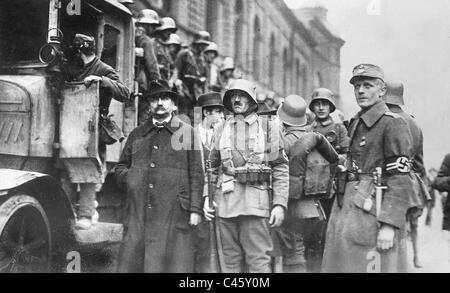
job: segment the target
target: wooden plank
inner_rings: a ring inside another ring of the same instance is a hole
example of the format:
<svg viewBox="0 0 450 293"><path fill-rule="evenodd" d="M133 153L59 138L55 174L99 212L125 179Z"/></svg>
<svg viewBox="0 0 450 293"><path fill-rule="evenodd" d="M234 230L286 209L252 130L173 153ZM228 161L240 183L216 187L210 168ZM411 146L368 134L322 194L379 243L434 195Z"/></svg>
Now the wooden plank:
<svg viewBox="0 0 450 293"><path fill-rule="evenodd" d="M83 159L97 158L98 154L98 147L97 143L98 137L99 105L99 88L98 84L92 84L88 89L82 84L72 84L66 83L62 90L62 99L60 115L60 141L61 145L60 156L61 159L67 158L74 159L76 158Z"/></svg>

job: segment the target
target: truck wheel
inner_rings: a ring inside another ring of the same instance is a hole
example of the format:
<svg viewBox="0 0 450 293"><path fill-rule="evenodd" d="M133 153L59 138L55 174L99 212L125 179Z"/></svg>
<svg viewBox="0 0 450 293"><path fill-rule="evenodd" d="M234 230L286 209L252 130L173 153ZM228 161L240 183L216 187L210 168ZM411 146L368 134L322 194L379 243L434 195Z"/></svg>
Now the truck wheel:
<svg viewBox="0 0 450 293"><path fill-rule="evenodd" d="M0 273L6 272L15 273L41 273L50 272L52 248L50 227L48 219L44 210L40 204L35 198L25 195L14 195L3 203L0 207Z"/></svg>

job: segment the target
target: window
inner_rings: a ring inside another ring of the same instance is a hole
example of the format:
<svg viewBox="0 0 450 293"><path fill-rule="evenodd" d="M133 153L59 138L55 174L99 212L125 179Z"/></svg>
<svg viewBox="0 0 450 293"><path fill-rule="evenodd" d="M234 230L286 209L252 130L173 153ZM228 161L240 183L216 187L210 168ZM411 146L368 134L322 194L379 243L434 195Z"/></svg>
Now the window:
<svg viewBox="0 0 450 293"><path fill-rule="evenodd" d="M172 0L164 0L163 3L163 9L164 11L169 13L170 11L171 13L172 5Z"/></svg>
<svg viewBox="0 0 450 293"><path fill-rule="evenodd" d="M288 90L288 72L289 72L288 68L290 67L288 61L288 50L286 47L283 51L283 89L286 94Z"/></svg>
<svg viewBox="0 0 450 293"><path fill-rule="evenodd" d="M207 17L206 15L207 20L206 27L207 31L211 33L212 35L217 37L219 31L218 24L220 12L220 2L217 0L208 0L207 3Z"/></svg>
<svg viewBox="0 0 450 293"><path fill-rule="evenodd" d="M253 74L256 80L260 80L260 72L261 52L261 29L260 22L258 16L256 16L254 22L254 30L253 51Z"/></svg>
<svg viewBox="0 0 450 293"><path fill-rule="evenodd" d="M242 61L243 49L242 42L243 44L242 38L244 27L244 7L243 2L242 0L238 0L236 1L235 10L236 19L235 24L234 47L234 51L235 59L236 63L242 65Z"/></svg>
<svg viewBox="0 0 450 293"><path fill-rule="evenodd" d="M269 70L270 86L273 90L274 87L275 75L275 64L276 52L275 41L275 37L274 33L272 33L270 39L270 47L269 66Z"/></svg>
<svg viewBox="0 0 450 293"><path fill-rule="evenodd" d="M0 63L39 62L39 49L47 42L49 1L8 0L6 1L0 1Z"/></svg>
<svg viewBox="0 0 450 293"><path fill-rule="evenodd" d="M120 31L113 27L109 25L105 25L104 32L104 43L102 55L101 60L112 67L116 69L117 69L117 53L118 49L117 49L120 32Z"/></svg>
<svg viewBox="0 0 450 293"><path fill-rule="evenodd" d="M303 97L305 97L305 99L308 95L308 71L306 66L303 66L302 71L302 85Z"/></svg>
<svg viewBox="0 0 450 293"><path fill-rule="evenodd" d="M295 89L296 93L300 95L302 89L301 88L302 85L301 84L300 77L301 79L301 68L299 59L296 59L295 66Z"/></svg>
<svg viewBox="0 0 450 293"><path fill-rule="evenodd" d="M324 82L323 84L323 78L320 72L316 72L314 80L314 86L315 88L319 88L323 86Z"/></svg>
<svg viewBox="0 0 450 293"><path fill-rule="evenodd" d="M102 16L101 12L91 5L85 1L81 1L82 5L81 9L81 15L79 16L76 15L70 16L64 11L60 14L61 16L60 22L62 31L64 36L64 48L68 48L74 37L76 33L81 33L92 36L96 37L98 33L99 21ZM96 44L98 44L98 39L96 38Z"/></svg>

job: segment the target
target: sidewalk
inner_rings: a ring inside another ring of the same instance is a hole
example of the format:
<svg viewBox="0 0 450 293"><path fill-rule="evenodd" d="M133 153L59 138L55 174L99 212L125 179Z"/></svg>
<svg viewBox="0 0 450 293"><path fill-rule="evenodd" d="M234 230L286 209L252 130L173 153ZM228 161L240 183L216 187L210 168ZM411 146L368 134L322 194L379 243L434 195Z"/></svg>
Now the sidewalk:
<svg viewBox="0 0 450 293"><path fill-rule="evenodd" d="M408 243L409 273L450 273L450 232L446 232L442 231L442 209L440 196L437 196L435 209L433 211L432 225L429 227L425 226L425 212L419 220L419 231L420 255L423 268L419 269L414 268L412 260L413 258L412 244L409 240Z"/></svg>

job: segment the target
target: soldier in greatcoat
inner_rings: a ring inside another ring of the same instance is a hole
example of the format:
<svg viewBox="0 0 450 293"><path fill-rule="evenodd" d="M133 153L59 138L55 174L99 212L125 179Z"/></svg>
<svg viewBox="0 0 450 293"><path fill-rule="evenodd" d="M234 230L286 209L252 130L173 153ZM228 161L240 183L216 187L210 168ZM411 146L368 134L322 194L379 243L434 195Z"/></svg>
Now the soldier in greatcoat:
<svg viewBox="0 0 450 293"><path fill-rule="evenodd" d="M119 253L118 272L181 273L192 273L194 269L194 255L193 228L201 222L204 179L200 141L190 125L183 122L173 114L178 95L170 90L166 82L162 80L151 84L151 90L145 97L150 100L151 118L144 124L135 129L129 136L118 164L115 173L118 184L127 191L127 216L124 222L124 239Z"/></svg>
<svg viewBox="0 0 450 293"><path fill-rule="evenodd" d="M324 272L357 272L361 273L382 272L405 272L407 268L406 241L406 215L410 205L409 197L412 187L411 175L412 139L407 122L399 115L391 112L381 98L386 94L383 71L380 67L369 64L362 64L354 68L350 82L353 86L357 102L361 110L351 122L349 130L350 144L346 172L342 173L345 181L340 180L337 195L328 224L322 270Z"/></svg>
<svg viewBox="0 0 450 293"><path fill-rule="evenodd" d="M423 150L423 134L421 129L414 118L410 115L402 110L402 106L404 106L404 87L402 83L386 82L387 91L384 99L390 111L399 115L404 118L408 125L413 139L413 155L412 164L414 188L412 193L410 195L411 207L408 211L407 217L410 225L410 233L413 246L413 250L414 254L413 261L415 268L421 268L422 266L419 257L418 224L418 220L422 214L426 203L432 199L424 182L427 180L426 175L426 170L424 165Z"/></svg>

